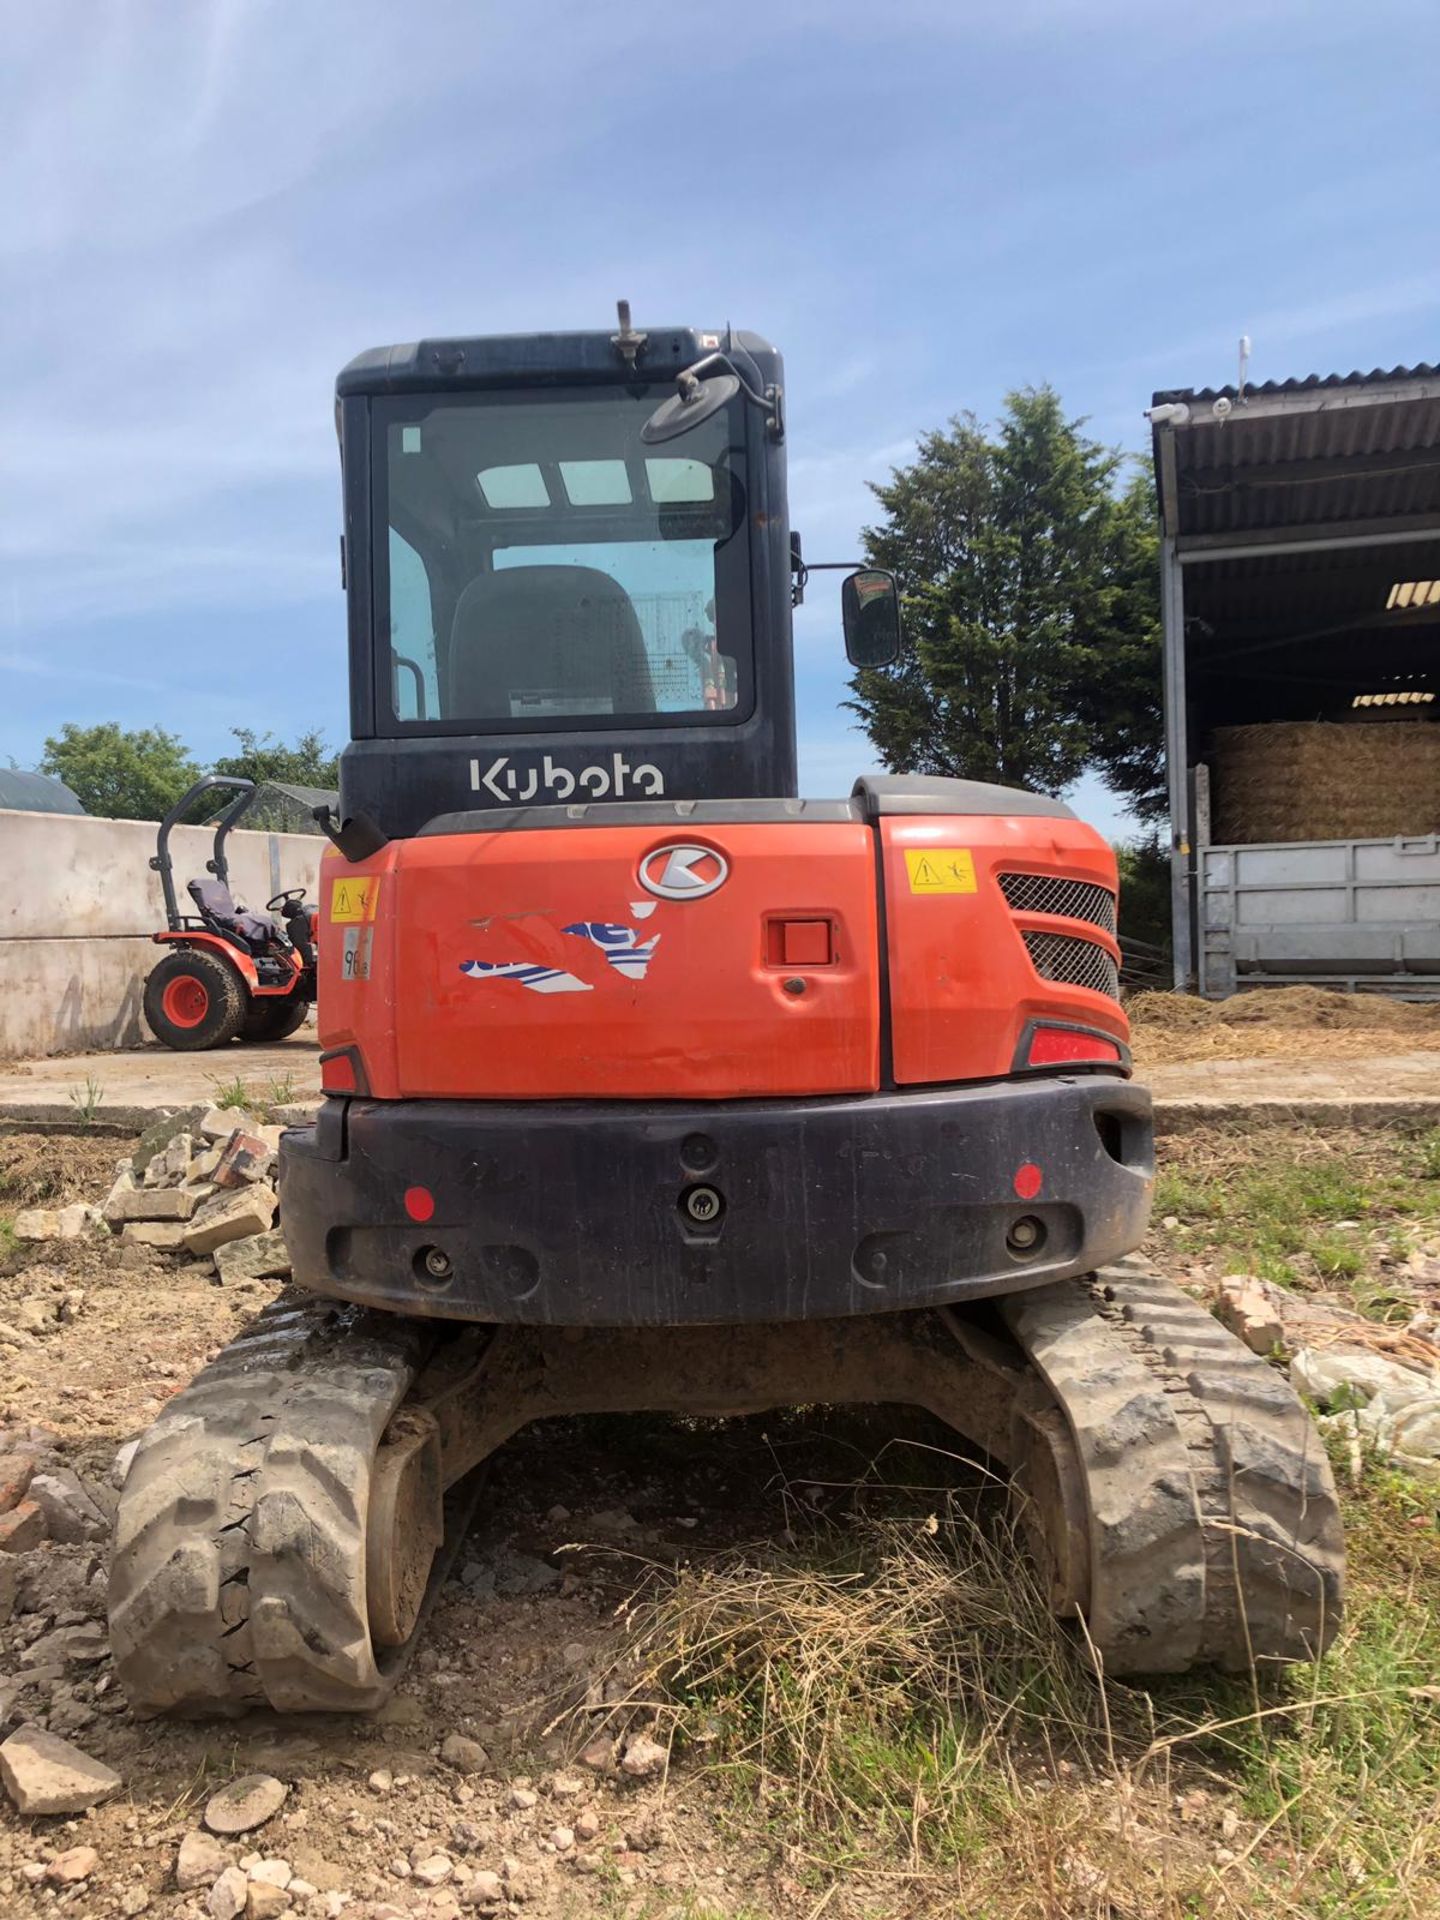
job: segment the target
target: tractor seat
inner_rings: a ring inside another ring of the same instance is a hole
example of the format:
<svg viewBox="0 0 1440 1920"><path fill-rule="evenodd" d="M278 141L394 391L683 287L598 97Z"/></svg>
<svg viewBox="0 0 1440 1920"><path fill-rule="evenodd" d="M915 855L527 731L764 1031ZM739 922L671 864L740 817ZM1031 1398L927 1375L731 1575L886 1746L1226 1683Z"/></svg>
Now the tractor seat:
<svg viewBox="0 0 1440 1920"><path fill-rule="evenodd" d="M228 886L216 879L190 880L187 890L206 923L220 934L239 938L253 955L258 956L266 952L279 933L271 917L236 908Z"/></svg>

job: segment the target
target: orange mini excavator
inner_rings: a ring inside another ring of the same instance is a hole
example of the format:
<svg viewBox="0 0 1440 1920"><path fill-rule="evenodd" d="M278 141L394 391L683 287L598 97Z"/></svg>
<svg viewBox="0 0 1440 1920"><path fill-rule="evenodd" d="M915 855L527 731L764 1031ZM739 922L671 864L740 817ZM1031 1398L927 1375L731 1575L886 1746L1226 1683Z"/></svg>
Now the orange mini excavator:
<svg viewBox="0 0 1440 1920"><path fill-rule="evenodd" d="M866 776L844 800L797 799L791 612L811 572L788 525L781 357L753 333L634 328L624 306L617 332L434 340L362 354L339 377L352 730L322 878L318 1001L325 1095L316 1124L284 1135L279 1192L296 1285L167 1406L138 1449L121 1498L110 1602L116 1667L136 1706L181 1712L374 1707L396 1683L465 1523L480 1462L527 1420L562 1411L645 1409L717 1414L811 1401L921 1404L977 1442L1005 1473L1058 1617L1082 1617L1094 1651L1117 1674L1315 1657L1340 1620L1344 1552L1331 1476L1314 1426L1286 1383L1177 1288L1135 1262L1154 1175L1149 1096L1133 1083L1118 982L1115 857L1100 838L1051 797L961 780ZM840 589L849 660L880 667L900 645L895 581L856 566Z"/></svg>

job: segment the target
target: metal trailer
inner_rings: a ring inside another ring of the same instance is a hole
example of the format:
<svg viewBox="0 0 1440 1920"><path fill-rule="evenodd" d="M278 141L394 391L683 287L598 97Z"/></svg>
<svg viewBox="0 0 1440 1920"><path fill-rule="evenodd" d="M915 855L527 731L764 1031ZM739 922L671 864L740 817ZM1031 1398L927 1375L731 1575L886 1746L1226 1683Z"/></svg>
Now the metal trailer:
<svg viewBox="0 0 1440 1920"><path fill-rule="evenodd" d="M1440 997L1440 819L1421 820L1414 838L1215 845L1210 834L1208 739L1218 725L1340 718L1362 704L1380 708L1398 701L1440 708L1440 369L1432 365L1248 385L1242 377L1234 387L1157 392L1149 412L1160 509L1165 726L1171 819L1174 985L1215 999L1248 988L1304 982L1423 999Z"/></svg>

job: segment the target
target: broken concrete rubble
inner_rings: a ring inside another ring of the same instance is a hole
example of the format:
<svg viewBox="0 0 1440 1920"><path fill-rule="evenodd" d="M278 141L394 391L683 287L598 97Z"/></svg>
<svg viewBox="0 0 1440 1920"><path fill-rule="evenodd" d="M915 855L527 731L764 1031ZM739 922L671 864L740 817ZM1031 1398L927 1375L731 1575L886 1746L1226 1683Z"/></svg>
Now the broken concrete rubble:
<svg viewBox="0 0 1440 1920"><path fill-rule="evenodd" d="M117 1216L111 1211L127 1196L137 1191L139 1185L134 1174L132 1159L126 1158L118 1162L114 1181L102 1206L102 1216L107 1224L112 1223Z"/></svg>
<svg viewBox="0 0 1440 1920"><path fill-rule="evenodd" d="M1346 1349L1337 1345L1321 1348L1299 1347L1288 1367L1291 1381L1306 1396L1327 1406L1340 1394L1368 1403L1380 1395L1393 1407L1428 1398L1440 1389L1440 1379L1433 1373L1403 1365L1372 1352Z"/></svg>
<svg viewBox="0 0 1440 1920"><path fill-rule="evenodd" d="M193 1132L206 1110L199 1106L192 1106L161 1117L151 1124L142 1135L131 1157L132 1174L141 1180L154 1156L164 1151L171 1139L180 1134Z"/></svg>
<svg viewBox="0 0 1440 1920"><path fill-rule="evenodd" d="M1368 1447L1390 1463L1425 1479L1440 1479L1440 1368L1419 1369L1374 1354L1333 1347L1324 1349L1300 1348L1290 1363L1290 1378L1300 1391L1331 1412L1321 1415L1321 1425L1344 1433L1355 1447Z"/></svg>
<svg viewBox="0 0 1440 1920"><path fill-rule="evenodd" d="M127 1223L120 1232L122 1245L144 1247L163 1252L178 1252L186 1249L187 1224L181 1220L169 1221L135 1221Z"/></svg>
<svg viewBox="0 0 1440 1920"><path fill-rule="evenodd" d="M194 1140L188 1132L182 1131L173 1135L159 1152L152 1156L145 1169L142 1186L149 1189L181 1185L189 1178L194 1152Z"/></svg>
<svg viewBox="0 0 1440 1920"><path fill-rule="evenodd" d="M41 1508L50 1538L63 1544L78 1544L86 1540L100 1540L108 1531L108 1518L88 1492L80 1477L71 1470L62 1468L34 1476L29 1489L30 1496Z"/></svg>
<svg viewBox="0 0 1440 1920"><path fill-rule="evenodd" d="M114 1189L103 1210L103 1218L112 1227L129 1223L188 1221L209 1194L209 1188L202 1184L134 1189L115 1195Z"/></svg>
<svg viewBox="0 0 1440 1920"><path fill-rule="evenodd" d="M224 1284L235 1284L247 1280L284 1279L289 1277L291 1270L290 1258L283 1234L279 1228L223 1243L213 1251L214 1268Z"/></svg>
<svg viewBox="0 0 1440 1920"><path fill-rule="evenodd" d="M123 1784L119 1775L71 1743L44 1729L27 1724L13 1733L0 1746L0 1779L19 1812L28 1815L81 1813L109 1796Z"/></svg>
<svg viewBox="0 0 1440 1920"><path fill-rule="evenodd" d="M59 1210L36 1208L21 1210L14 1218L13 1231L17 1240L31 1242L77 1239L88 1230L102 1221L101 1208L76 1202Z"/></svg>
<svg viewBox="0 0 1440 1920"><path fill-rule="evenodd" d="M276 1207L276 1193L268 1184L259 1183L231 1192L219 1191L205 1202L186 1229L183 1243L187 1251L197 1255L210 1254L226 1242L265 1232L273 1226Z"/></svg>

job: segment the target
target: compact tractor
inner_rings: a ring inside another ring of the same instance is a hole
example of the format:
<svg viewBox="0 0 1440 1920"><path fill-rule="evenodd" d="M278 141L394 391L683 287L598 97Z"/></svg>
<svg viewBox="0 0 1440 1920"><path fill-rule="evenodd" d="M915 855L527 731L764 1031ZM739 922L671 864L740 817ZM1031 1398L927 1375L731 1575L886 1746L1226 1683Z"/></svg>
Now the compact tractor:
<svg viewBox="0 0 1440 1920"><path fill-rule="evenodd" d="M283 1135L279 1203L297 1283L177 1396L141 1441L121 1495L109 1614L117 1670L136 1707L187 1714L376 1707L397 1681L465 1524L482 1462L517 1428L544 1414L645 1409L720 1415L806 1402L914 1403L978 1443L1010 1479L1018 1520L1052 1599L1112 1675L1314 1659L1340 1622L1344 1552L1333 1483L1317 1431L1284 1380L1171 1283L1134 1262L1154 1183L1150 1098L1133 1080L1118 973L1116 860L1105 842L1052 797L959 779L865 776L845 800L797 798L791 614L812 570L788 524L782 360L753 333L634 328L623 306L618 331L425 341L362 354L338 378L352 725L321 883L318 1003L324 1097L316 1124ZM894 579L857 565L841 585L848 659L882 669L900 644Z"/></svg>
<svg viewBox="0 0 1440 1920"><path fill-rule="evenodd" d="M234 1040L266 1044L287 1038L302 1025L315 998L316 970L314 931L316 908L306 904L304 888L285 889L267 901L263 915L247 909L233 899L225 846L229 834L255 803L258 787L249 779L211 774L195 783L161 821L150 866L160 877L168 925L152 938L169 949L147 977L142 1000L146 1021L158 1041L176 1050L199 1051L222 1047ZM207 792L233 789L237 795L218 816L206 878L187 882L193 913L183 913L176 893L170 834ZM284 930L272 915L284 916Z"/></svg>

